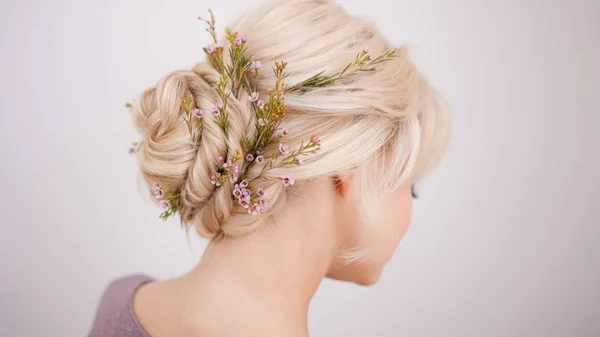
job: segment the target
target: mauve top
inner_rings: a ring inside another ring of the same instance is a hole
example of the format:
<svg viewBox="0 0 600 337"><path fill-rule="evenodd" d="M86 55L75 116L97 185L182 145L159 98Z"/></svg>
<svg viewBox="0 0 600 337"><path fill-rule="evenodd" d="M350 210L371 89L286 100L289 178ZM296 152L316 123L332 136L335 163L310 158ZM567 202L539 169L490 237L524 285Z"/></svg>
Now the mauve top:
<svg viewBox="0 0 600 337"><path fill-rule="evenodd" d="M138 287L145 283L153 281L153 279L144 275L132 275L111 281L101 298L99 306L97 310L95 319L88 337L150 337L148 333L142 328L133 311L133 300L134 294Z"/></svg>

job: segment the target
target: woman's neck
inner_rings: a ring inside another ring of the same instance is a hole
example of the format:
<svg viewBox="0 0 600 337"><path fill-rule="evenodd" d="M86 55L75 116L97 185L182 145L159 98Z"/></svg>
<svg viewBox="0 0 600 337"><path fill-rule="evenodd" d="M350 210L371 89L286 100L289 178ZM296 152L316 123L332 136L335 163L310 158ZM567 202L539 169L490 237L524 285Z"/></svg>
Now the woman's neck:
<svg viewBox="0 0 600 337"><path fill-rule="evenodd" d="M229 315L228 320L248 329L255 325L261 328L274 323L273 329L286 329L290 335L301 328L306 335L308 305L313 295L335 259L336 253L337 241L329 205L318 205L314 203L315 198L307 198L303 200L294 200L294 204L301 207L289 208L271 217L271 221L262 225L258 231L240 238L229 238L210 244L201 260L195 268L179 280L189 295L194 293L200 298L207 299L212 312L218 315Z"/></svg>

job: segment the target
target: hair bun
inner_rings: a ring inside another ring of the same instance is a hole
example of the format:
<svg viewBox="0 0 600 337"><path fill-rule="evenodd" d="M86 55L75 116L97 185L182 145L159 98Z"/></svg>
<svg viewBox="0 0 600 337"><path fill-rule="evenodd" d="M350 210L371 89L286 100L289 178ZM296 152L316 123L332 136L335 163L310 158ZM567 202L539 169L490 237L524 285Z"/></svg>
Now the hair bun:
<svg viewBox="0 0 600 337"><path fill-rule="evenodd" d="M138 149L138 159L141 172L149 185L160 184L164 190L180 190L180 204L178 210L184 222L202 223L197 228L203 236L212 236L221 231L220 225L230 217L232 201L225 189L214 190L210 177L218 163L218 157L225 154L228 146L224 134L215 123L204 123L201 142L197 145L192 141L186 124L183 119L182 100L192 97L192 107L204 110L205 119L212 118L210 111L218 99L214 89L219 77L218 73L207 63L199 63L190 71L175 71L161 78L155 88L150 88L143 93L132 111L134 124L139 131L145 136ZM235 121L236 117L243 117L243 107L232 99L228 104L233 127L240 134L239 126L242 121Z"/></svg>

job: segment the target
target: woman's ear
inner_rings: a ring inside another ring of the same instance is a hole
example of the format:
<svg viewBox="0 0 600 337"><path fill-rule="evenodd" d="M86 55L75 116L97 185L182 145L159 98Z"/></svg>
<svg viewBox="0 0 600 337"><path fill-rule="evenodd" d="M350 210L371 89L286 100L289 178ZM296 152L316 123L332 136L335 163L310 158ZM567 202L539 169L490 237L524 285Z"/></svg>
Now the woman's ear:
<svg viewBox="0 0 600 337"><path fill-rule="evenodd" d="M342 197L346 197L350 191L350 187L352 183L355 175L351 172L347 172L345 173L338 173L331 177L334 190Z"/></svg>

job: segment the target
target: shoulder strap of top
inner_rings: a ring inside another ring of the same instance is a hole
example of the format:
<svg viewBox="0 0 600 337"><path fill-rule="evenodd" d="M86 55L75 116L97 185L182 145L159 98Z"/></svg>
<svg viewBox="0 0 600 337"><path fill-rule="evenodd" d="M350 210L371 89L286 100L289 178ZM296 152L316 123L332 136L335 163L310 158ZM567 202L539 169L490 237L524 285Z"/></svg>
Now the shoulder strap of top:
<svg viewBox="0 0 600 337"><path fill-rule="evenodd" d="M90 332L89 337L110 337L114 336L127 337L150 337L143 329L135 316L133 309L133 297L136 291L142 284L153 281L151 277L145 275L137 274L115 279L109 284L103 294L98 307L93 325Z"/></svg>

